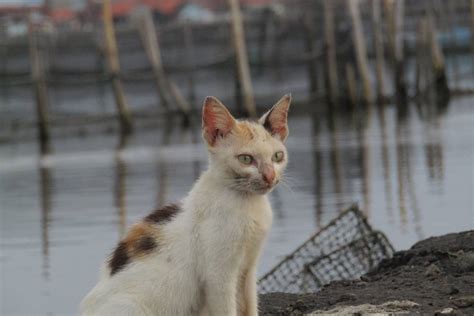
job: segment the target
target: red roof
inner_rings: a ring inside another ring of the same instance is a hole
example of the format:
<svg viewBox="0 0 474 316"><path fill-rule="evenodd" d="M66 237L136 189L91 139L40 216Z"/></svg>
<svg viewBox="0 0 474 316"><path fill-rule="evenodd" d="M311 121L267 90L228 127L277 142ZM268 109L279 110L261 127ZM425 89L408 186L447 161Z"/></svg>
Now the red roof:
<svg viewBox="0 0 474 316"><path fill-rule="evenodd" d="M24 14L35 11L40 11L44 8L41 6L29 6L23 5L19 6L11 5L1 5L0 3L0 14L4 15L8 15L13 14L13 15Z"/></svg>
<svg viewBox="0 0 474 316"><path fill-rule="evenodd" d="M130 14L133 9L137 4L137 0L117 0L112 2L112 14L114 17L118 17L123 16Z"/></svg>
<svg viewBox="0 0 474 316"><path fill-rule="evenodd" d="M115 0L112 4L112 13L114 17L119 17L127 15L131 13L135 7L140 6L138 5L146 6L153 10L158 11L163 14L168 15L173 13L183 4L185 0Z"/></svg>
<svg viewBox="0 0 474 316"><path fill-rule="evenodd" d="M169 15L177 11L178 8L183 4L184 0L164 0L166 1L160 0L142 0L141 3L157 11L158 11L163 14L168 15Z"/></svg>
<svg viewBox="0 0 474 316"><path fill-rule="evenodd" d="M49 12L49 16L52 21L56 23L60 23L68 21L74 18L76 14L75 12L69 9L65 8L57 8L59 9L54 9Z"/></svg>
<svg viewBox="0 0 474 316"><path fill-rule="evenodd" d="M228 6L227 1L228 0L192 0L189 2L199 4L208 8L213 9L221 8L225 8ZM273 2L272 0L239 0L239 2L243 5L258 5L269 4Z"/></svg>

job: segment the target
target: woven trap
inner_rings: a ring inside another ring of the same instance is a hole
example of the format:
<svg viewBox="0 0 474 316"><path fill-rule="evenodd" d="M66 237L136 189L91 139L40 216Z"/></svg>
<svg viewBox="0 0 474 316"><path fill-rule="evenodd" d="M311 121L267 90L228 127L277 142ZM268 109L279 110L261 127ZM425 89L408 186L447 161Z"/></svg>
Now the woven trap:
<svg viewBox="0 0 474 316"><path fill-rule="evenodd" d="M310 238L261 278L258 283L259 293L283 292L288 293L312 293L316 292L329 282L337 280L348 280L357 278L373 269L382 259L391 257L394 251L393 247L383 233L373 230L366 218L356 206L352 206Z"/></svg>

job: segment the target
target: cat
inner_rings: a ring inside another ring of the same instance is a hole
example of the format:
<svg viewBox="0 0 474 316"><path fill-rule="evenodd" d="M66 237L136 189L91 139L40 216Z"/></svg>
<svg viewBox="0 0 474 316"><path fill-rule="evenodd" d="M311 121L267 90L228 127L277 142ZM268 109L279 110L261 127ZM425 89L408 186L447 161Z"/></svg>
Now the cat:
<svg viewBox="0 0 474 316"><path fill-rule="evenodd" d="M81 315L162 315L166 316L195 315L229 316L240 315L258 315L258 308L256 284L256 270L263 243L272 223L272 210L266 194L271 191L280 180L288 162L287 150L284 143L288 135L287 119L291 96L287 94L257 121L236 120L216 97L206 97L202 112L202 133L209 152L209 167L198 179L189 193L180 204L171 204L155 211L131 227L102 268L102 274L98 283L84 299L81 304Z"/></svg>

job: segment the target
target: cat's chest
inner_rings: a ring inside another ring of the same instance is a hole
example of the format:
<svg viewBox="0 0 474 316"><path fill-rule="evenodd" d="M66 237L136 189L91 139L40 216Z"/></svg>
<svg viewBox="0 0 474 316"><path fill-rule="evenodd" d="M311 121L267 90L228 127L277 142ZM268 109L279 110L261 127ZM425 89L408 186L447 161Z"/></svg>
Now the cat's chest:
<svg viewBox="0 0 474 316"><path fill-rule="evenodd" d="M227 234L234 237L244 242L251 242L255 239L258 240L264 237L271 226L272 216L272 212L268 203L255 203L255 204L239 206L234 207L230 206L223 208L223 212L218 217L214 217L212 221L216 232L220 232L222 234Z"/></svg>

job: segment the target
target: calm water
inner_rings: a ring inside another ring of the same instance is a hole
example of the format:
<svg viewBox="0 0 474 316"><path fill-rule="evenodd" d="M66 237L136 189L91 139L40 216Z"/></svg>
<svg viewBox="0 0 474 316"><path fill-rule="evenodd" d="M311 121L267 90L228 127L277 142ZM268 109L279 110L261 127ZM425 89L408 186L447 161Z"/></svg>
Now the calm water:
<svg viewBox="0 0 474 316"><path fill-rule="evenodd" d="M134 134L121 150L116 136L103 134L81 138L54 139L54 154L40 158L36 144L32 142L13 143L0 145L0 217L1 221L0 260L0 315L65 315L74 314L81 299L97 280L99 266L129 225L157 206L177 200L186 193L202 170L206 168L207 156L204 146L194 133L175 127L166 132L154 129ZM425 237L474 228L474 97L455 98L443 115L420 116L413 107L406 119L398 118L395 107L388 107L382 112L375 111L364 127L353 118L339 118L330 124L323 118L291 117L288 145L290 156L286 184L278 187L271 196L275 214L274 224L264 252L259 271L264 273L316 230L334 217L344 208L355 202L364 208L374 228L384 231L397 249L402 249Z"/></svg>

